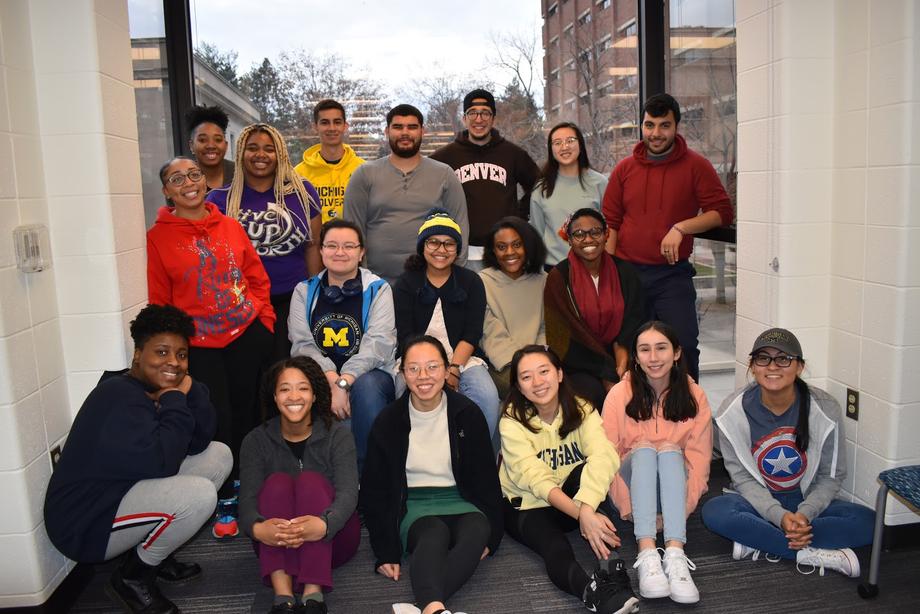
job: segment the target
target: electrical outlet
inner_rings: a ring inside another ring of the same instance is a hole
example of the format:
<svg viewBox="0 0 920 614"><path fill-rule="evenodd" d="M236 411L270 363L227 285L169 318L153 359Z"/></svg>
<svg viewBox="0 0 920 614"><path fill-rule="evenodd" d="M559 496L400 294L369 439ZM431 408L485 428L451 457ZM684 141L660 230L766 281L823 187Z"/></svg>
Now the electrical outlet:
<svg viewBox="0 0 920 614"><path fill-rule="evenodd" d="M858 420L859 416L859 392L853 389L847 388L846 395L846 415L854 420Z"/></svg>
<svg viewBox="0 0 920 614"><path fill-rule="evenodd" d="M61 448L59 444L50 450L50 454L52 466L53 470L59 462L61 455Z"/></svg>

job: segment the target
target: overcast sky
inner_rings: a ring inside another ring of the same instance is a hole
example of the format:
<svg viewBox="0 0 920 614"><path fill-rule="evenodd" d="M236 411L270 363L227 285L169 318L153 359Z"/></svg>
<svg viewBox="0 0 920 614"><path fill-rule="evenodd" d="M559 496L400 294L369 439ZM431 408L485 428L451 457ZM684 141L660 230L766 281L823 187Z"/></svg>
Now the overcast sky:
<svg viewBox="0 0 920 614"><path fill-rule="evenodd" d="M493 47L489 36L494 33L533 33L537 41L538 66L542 64L540 42L540 0L375 0L192 0L193 37L196 45L205 40L223 50L236 50L239 55L239 72L243 73L266 57L274 61L280 51L300 46L313 52L333 52L347 59L357 74L367 74L384 83L396 95L414 79L443 74L477 77L503 85L510 80L506 74L492 69L482 72L491 63ZM132 4L142 4L149 0L132 0Z"/></svg>

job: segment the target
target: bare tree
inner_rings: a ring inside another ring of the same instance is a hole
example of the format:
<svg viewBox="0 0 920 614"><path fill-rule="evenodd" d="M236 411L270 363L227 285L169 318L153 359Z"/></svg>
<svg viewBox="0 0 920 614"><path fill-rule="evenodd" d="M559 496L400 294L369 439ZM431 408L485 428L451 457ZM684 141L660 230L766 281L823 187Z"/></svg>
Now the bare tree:
<svg viewBox="0 0 920 614"><path fill-rule="evenodd" d="M599 170L608 171L615 165L616 161L628 153L636 138L635 124L638 117L638 92L616 90L627 84L628 80L615 80L612 75L618 72L615 62L615 55L608 39L596 42L590 35L590 31L571 28L563 34L564 66L566 71L572 74L572 79L562 79L563 99L575 99L578 112L573 114L572 120L578 123L585 136L592 165Z"/></svg>
<svg viewBox="0 0 920 614"><path fill-rule="evenodd" d="M343 57L330 53L314 53L301 48L281 52L273 64L266 59L261 66L255 66L242 80L249 96L274 112L267 117L283 132L292 156L296 159L303 150L314 144L318 139L313 129L312 112L316 103L325 98L334 98L346 107L353 147L362 142L360 154L376 155L383 120L389 105L389 99L380 83L368 76L366 71L354 69ZM270 83L265 79L269 66L273 75Z"/></svg>
<svg viewBox="0 0 920 614"><path fill-rule="evenodd" d="M517 85L524 95L532 100L539 111L540 107L537 101L542 100L544 83L542 72L542 62L539 53L540 48L537 38L538 28L531 29L515 32L492 32L490 36L495 56L493 67L497 67L506 72Z"/></svg>

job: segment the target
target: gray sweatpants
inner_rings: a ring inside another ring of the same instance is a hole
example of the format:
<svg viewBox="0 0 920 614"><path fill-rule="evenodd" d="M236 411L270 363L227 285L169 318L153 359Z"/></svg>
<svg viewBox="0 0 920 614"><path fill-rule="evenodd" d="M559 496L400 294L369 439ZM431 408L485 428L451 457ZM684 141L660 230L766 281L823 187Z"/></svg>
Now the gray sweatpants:
<svg viewBox="0 0 920 614"><path fill-rule="evenodd" d="M139 558L148 565L156 566L194 535L214 512L217 500L217 491L229 474L233 462L232 453L227 445L214 441L200 454L187 456L181 464L177 474L167 478L140 480L123 497L117 510L105 554L106 561L136 546Z"/></svg>

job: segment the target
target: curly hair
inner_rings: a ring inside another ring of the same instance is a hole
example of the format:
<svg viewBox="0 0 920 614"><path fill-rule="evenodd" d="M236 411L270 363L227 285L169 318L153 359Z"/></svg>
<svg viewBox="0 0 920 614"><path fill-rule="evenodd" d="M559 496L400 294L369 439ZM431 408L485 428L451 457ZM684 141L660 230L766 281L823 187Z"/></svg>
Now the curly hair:
<svg viewBox="0 0 920 614"><path fill-rule="evenodd" d="M540 354L546 357L555 369L562 369L562 363L557 354L547 346L532 344L515 351L510 364L510 372L511 388L503 404L503 414L517 421L530 431L535 433L539 432L539 428L531 424L530 419L537 415L537 410L533 403L521 391L518 379L519 362L526 356L530 354ZM564 439L567 435L580 427L584 417L577 398L565 378L559 385L558 397L562 415L562 422L559 432L560 438Z"/></svg>
<svg viewBox="0 0 920 614"><path fill-rule="evenodd" d="M528 274L536 274L543 270L547 253L546 247L538 232L528 223L516 216L509 216L501 219L493 225L486 238L483 256L483 264L485 268L501 269L495 251L495 236L501 229L512 229L520 236L524 247L525 257L524 272Z"/></svg>
<svg viewBox="0 0 920 614"><path fill-rule="evenodd" d="M320 209L320 204L314 201L307 191L302 177L294 171L284 139L280 132L270 124L258 123L244 127L237 140L236 169L244 169L244 157L249 138L255 133L264 133L270 137L274 145L277 162L273 187L275 204L283 210L287 211L285 196L294 193L308 217L312 208ZM243 191L245 186L245 172L235 172L227 194L226 215L234 219L239 218ZM311 232L309 223L306 228L308 242L315 240Z"/></svg>
<svg viewBox="0 0 920 614"><path fill-rule="evenodd" d="M229 124L229 118L226 112L220 106L195 106L187 110L184 116L190 137L193 135L197 127L204 123L211 123L217 126L225 133Z"/></svg>
<svg viewBox="0 0 920 614"><path fill-rule="evenodd" d="M277 382L284 370L291 368L301 371L309 381L313 394L313 402L311 408L311 425L316 417L320 418L327 428L331 426L334 416L331 409L331 391L325 375L320 366L311 358L304 356L295 356L277 362L268 369L263 377L261 389L261 400L263 421L278 413L277 406L274 398Z"/></svg>
<svg viewBox="0 0 920 614"><path fill-rule="evenodd" d="M150 304L143 308L130 323L130 333L134 343L135 349L142 349L145 343L154 336L165 333L177 334L187 341L195 336L195 327L194 320L185 312L177 307L170 305L164 305Z"/></svg>

